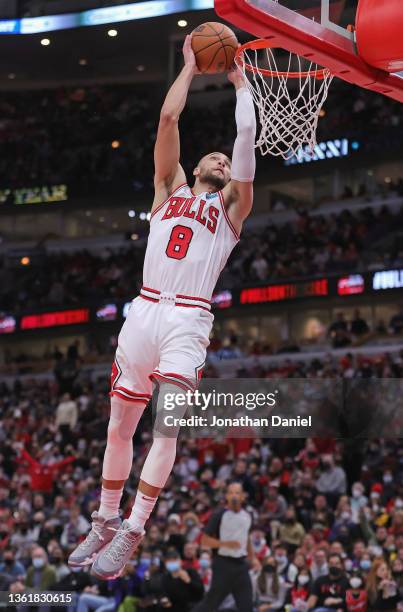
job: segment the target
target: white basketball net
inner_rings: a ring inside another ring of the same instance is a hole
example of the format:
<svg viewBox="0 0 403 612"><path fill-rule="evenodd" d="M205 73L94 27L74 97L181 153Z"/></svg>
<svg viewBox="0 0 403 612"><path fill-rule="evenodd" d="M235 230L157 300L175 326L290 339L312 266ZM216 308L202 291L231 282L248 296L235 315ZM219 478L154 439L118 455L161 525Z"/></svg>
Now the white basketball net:
<svg viewBox="0 0 403 612"><path fill-rule="evenodd" d="M329 70L325 69L323 79L315 78L315 72L323 69L292 53L289 54L288 65L279 69L272 48L266 48L259 50L243 50L243 62L239 64L258 110L260 129L256 143L262 155L282 156L286 160L297 154L301 147L313 150L316 144L316 130L321 109L327 97L329 87L333 77ZM269 75L261 74L262 65L274 74ZM254 67L253 72L245 67L245 62ZM289 75L293 73L306 73L297 77Z"/></svg>

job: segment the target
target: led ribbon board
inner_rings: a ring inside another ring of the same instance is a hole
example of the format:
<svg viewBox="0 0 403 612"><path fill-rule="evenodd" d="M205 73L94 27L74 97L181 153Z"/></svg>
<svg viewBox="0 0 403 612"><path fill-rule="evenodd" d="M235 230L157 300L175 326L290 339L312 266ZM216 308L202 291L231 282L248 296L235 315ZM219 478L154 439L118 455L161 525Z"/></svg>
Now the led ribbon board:
<svg viewBox="0 0 403 612"><path fill-rule="evenodd" d="M150 0L150 1L134 3L117 6L91 10L75 13L9 20L0 20L0 34L33 34L66 29L115 23L162 16L181 12L212 9L214 5L213 0Z"/></svg>

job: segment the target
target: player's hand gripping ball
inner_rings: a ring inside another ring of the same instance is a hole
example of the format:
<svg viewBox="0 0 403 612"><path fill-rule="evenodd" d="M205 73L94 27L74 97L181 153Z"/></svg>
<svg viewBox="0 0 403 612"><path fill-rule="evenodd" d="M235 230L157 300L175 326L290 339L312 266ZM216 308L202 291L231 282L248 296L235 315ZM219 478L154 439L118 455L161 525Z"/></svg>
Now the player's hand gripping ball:
<svg viewBox="0 0 403 612"><path fill-rule="evenodd" d="M230 69L233 64L236 51L238 47L238 41L233 31L225 25L217 22L207 22L193 29L191 43L196 60L197 67L200 72L210 74L217 73L221 73Z"/></svg>

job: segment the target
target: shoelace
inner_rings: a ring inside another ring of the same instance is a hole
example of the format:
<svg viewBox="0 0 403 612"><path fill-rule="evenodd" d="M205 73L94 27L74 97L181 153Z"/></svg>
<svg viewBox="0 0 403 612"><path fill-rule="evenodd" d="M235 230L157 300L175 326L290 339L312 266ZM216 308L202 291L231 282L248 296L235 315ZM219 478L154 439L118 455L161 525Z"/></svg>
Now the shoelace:
<svg viewBox="0 0 403 612"><path fill-rule="evenodd" d="M104 541L104 537L100 532L101 526L96 524L93 524L92 529L85 540L82 543L82 547L85 548L89 547L96 539L97 537L100 541ZM112 530L116 531L116 529L111 527L106 528Z"/></svg>
<svg viewBox="0 0 403 612"><path fill-rule="evenodd" d="M108 551L106 551L105 556L109 558L113 563L117 563L122 556L126 553L142 534L137 531L137 533L134 528L127 527L118 529L114 528L110 528L117 532L117 538L116 535ZM131 535L131 532L135 532L136 536Z"/></svg>

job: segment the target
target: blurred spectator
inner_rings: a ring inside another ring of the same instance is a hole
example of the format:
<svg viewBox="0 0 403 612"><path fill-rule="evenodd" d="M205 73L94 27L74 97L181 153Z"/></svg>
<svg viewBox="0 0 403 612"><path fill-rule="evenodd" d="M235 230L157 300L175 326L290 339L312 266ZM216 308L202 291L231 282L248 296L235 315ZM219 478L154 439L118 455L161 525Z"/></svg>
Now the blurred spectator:
<svg viewBox="0 0 403 612"><path fill-rule="evenodd" d="M54 478L61 469L74 461L76 457L70 456L60 461L49 463L41 463L35 459L22 447L19 460L19 462L28 464L27 470L31 480L30 484L33 491L39 491L49 493L52 491Z"/></svg>
<svg viewBox="0 0 403 612"><path fill-rule="evenodd" d="M369 327L367 323L363 317L362 317L359 309L354 310L354 315L350 325L350 331L352 335L359 337L368 333L369 331Z"/></svg>
<svg viewBox="0 0 403 612"><path fill-rule="evenodd" d="M62 449L64 450L67 444L71 443L74 429L77 423L78 411L76 402L71 399L71 395L68 393L64 393L62 399L57 408L55 424L56 428L58 428L62 437Z"/></svg>
<svg viewBox="0 0 403 612"><path fill-rule="evenodd" d="M48 557L46 551L41 547L34 547L32 551L32 564L28 567L25 582L26 587L43 591L50 590L56 581L56 573L54 567L48 563Z"/></svg>
<svg viewBox="0 0 403 612"><path fill-rule="evenodd" d="M340 495L344 494L346 492L347 484L345 470L341 467L335 465L333 455L324 455L322 458L322 466L323 470L316 482L316 487L318 491L325 494L329 499L334 500Z"/></svg>
<svg viewBox="0 0 403 612"><path fill-rule="evenodd" d="M267 279L268 271L268 265L266 259L261 255L263 254L258 254L251 264L251 271L256 278L261 281L265 281Z"/></svg>
<svg viewBox="0 0 403 612"><path fill-rule="evenodd" d="M293 552L302 544L305 534L305 530L302 524L297 521L295 510L293 507L289 506L284 515L284 524L281 525L279 531L279 536L282 542L288 546L289 552Z"/></svg>
<svg viewBox="0 0 403 612"><path fill-rule="evenodd" d="M328 574L320 577L314 581L312 593L308 600L308 605L309 609L313 608L317 612L323 612L326 610L341 610L345 608L345 603L346 592L349 587L349 583L345 575L341 556L337 554L332 554L329 558L329 565Z"/></svg>
<svg viewBox="0 0 403 612"><path fill-rule="evenodd" d="M70 512L70 519L66 524L62 533L60 541L63 547L67 548L74 545L82 536L86 535L90 528L90 524L80 512L80 506L76 505L72 505Z"/></svg>
<svg viewBox="0 0 403 612"><path fill-rule="evenodd" d="M363 579L359 571L355 569L351 574L349 581L350 588L346 592L346 612L367 612L367 595Z"/></svg>
<svg viewBox="0 0 403 612"><path fill-rule="evenodd" d="M15 559L15 551L13 547L6 547L3 551L3 559L0 563L0 573L5 574L11 579L19 579L24 580L26 572L24 565Z"/></svg>
<svg viewBox="0 0 403 612"><path fill-rule="evenodd" d="M328 335L332 340L332 344L333 348L341 348L347 346L351 343L351 338L348 329L348 324L345 318L343 313L338 313L336 320L329 326L328 331Z"/></svg>
<svg viewBox="0 0 403 612"><path fill-rule="evenodd" d="M373 563L367 579L367 585L368 599L371 606L374 610L395 610L398 602L399 602L399 596L396 581L392 578L390 570L386 562L382 559L376 559Z"/></svg>
<svg viewBox="0 0 403 612"><path fill-rule="evenodd" d="M162 595L160 602L162 608L168 608L173 612L186 612L191 610L192 604L201 599L204 590L202 581L198 573L193 568L183 569L180 556L175 549L170 549L164 559L166 571L163 576L161 588Z"/></svg>
<svg viewBox="0 0 403 612"><path fill-rule="evenodd" d="M287 593L287 587L285 581L277 572L277 564L274 557L269 556L264 559L262 564L262 568L253 580L254 598L258 612L266 612L269 610L283 610Z"/></svg>
<svg viewBox="0 0 403 612"><path fill-rule="evenodd" d="M318 548L314 553L313 557L313 561L311 567L311 574L314 581L320 577L327 576L329 569L326 552L324 549Z"/></svg>
<svg viewBox="0 0 403 612"><path fill-rule="evenodd" d="M311 589L311 577L307 567L301 567L300 571L293 582L294 582L290 592L291 608L291 612L307 612L308 608L308 600Z"/></svg>

